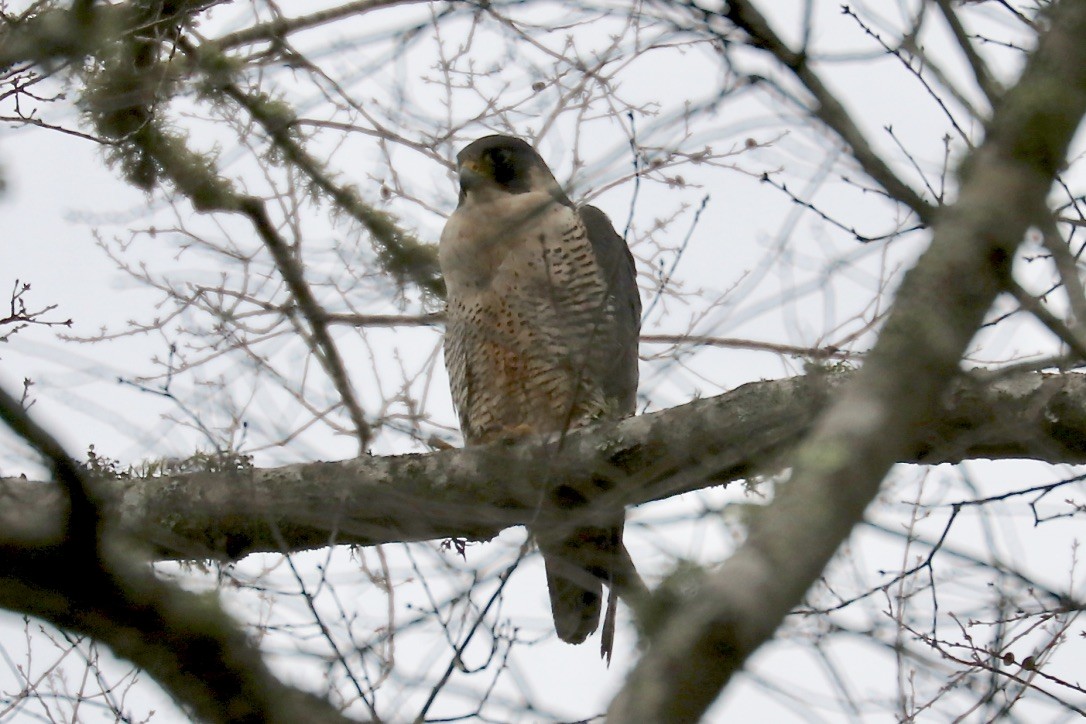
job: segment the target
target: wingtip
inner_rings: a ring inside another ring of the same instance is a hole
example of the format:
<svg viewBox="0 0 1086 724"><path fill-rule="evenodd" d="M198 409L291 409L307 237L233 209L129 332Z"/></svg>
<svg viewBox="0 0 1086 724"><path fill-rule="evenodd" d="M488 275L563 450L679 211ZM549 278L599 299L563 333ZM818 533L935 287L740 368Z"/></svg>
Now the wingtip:
<svg viewBox="0 0 1086 724"><path fill-rule="evenodd" d="M606 611L603 626L601 633L601 656L605 661L608 669L612 659L615 632L618 595L614 586L610 586L608 593L608 598Z"/></svg>

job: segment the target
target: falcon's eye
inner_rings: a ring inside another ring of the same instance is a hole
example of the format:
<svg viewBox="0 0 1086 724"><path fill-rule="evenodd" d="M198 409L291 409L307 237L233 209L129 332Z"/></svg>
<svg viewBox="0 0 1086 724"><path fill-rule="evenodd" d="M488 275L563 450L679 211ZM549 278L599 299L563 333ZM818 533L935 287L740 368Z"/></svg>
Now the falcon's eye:
<svg viewBox="0 0 1086 724"><path fill-rule="evenodd" d="M488 154L490 155L491 167L494 181L503 186L511 186L517 176L513 154L505 149L494 149Z"/></svg>

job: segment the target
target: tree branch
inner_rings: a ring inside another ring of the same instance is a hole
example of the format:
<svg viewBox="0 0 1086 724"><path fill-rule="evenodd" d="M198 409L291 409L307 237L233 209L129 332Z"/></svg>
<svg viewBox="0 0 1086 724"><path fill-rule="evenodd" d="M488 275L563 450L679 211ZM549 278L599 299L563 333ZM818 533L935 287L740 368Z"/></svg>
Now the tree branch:
<svg viewBox="0 0 1086 724"><path fill-rule="evenodd" d="M0 389L0 418L41 453L53 470L58 484L31 484L48 490L51 504L40 520L52 529L48 539L18 540L19 528L10 528L16 535L0 535L0 607L41 618L61 628L85 634L106 644L117 654L149 672L188 712L208 722L346 722L328 702L285 685L272 675L257 649L212 598L186 592L156 579L143 562L131 554L131 543L116 535L116 524L101 513L99 487L72 461L58 442L29 418L14 399Z"/></svg>
<svg viewBox="0 0 1086 724"><path fill-rule="evenodd" d="M352 386L341 355L329 331L325 312L316 299L305 277L302 265L289 245L277 231L268 216L264 202L254 197L238 198L238 209L247 216L274 260L276 267L309 325L312 340L307 341L331 380L353 423L359 443L359 452L364 454L369 445L372 431Z"/></svg>
<svg viewBox="0 0 1086 724"><path fill-rule="evenodd" d="M987 64L977 51L970 40L969 35L951 4L951 0L936 0L936 3L967 60L977 84L989 102L993 103L1002 95L1003 91L998 81L993 77Z"/></svg>
<svg viewBox="0 0 1086 724"><path fill-rule="evenodd" d="M591 499L632 506L777 470L825 405L855 373L839 371L745 385L724 395L615 423L606 423L569 433L562 443L499 444L433 453L310 463L282 467L108 481L102 484L106 501L103 515L155 548L157 557L235 559L254 551L294 551L337 543L362 545L447 538L489 539L505 528L538 519L541 497L568 486ZM932 464L975 458L1028 458L1067 463L1086 463L1086 375L1023 373L992 381L962 379L938 414L921 427L918 440L898 456L898 461ZM34 546L54 543L62 534L57 522L65 500L57 486L20 479L0 480L0 544ZM611 483L602 490L595 487L601 478Z"/></svg>
<svg viewBox="0 0 1086 724"><path fill-rule="evenodd" d="M961 357L998 293L1006 286L1014 253L1030 223L1045 210L1045 199L1086 108L1086 3L1074 1L1053 4L1048 26L1016 86L1002 98L989 125L984 145L968 156L960 172L961 194L956 203L937 214L931 246L903 281L885 327L860 373L847 385L792 456L793 474L776 500L753 521L747 540L725 565L709 577L699 595L678 609L652 642L609 710L609 722L696 721L750 655L771 637L863 515L891 464L901 459L925 428L944 416L945 391L958 370ZM749 5L730 1L732 15Z"/></svg>
<svg viewBox="0 0 1086 724"><path fill-rule="evenodd" d="M744 0L731 0L720 13L749 36L751 46L768 52L797 78L814 98L815 106L809 111L835 133L851 148L852 154L865 173L885 189L889 195L912 210L922 222L930 225L934 217L936 207L924 200L920 194L901 179L887 163L881 158L856 124L849 113L810 65L805 55L792 50L751 2ZM688 7L708 17L718 13L689 2Z"/></svg>
<svg viewBox="0 0 1086 724"><path fill-rule="evenodd" d="M364 14L373 10L398 5L412 4L423 0L353 0L342 5L300 16L291 18L278 17L270 21L254 25L207 41L221 51L252 44L267 42L280 42L290 34L311 29L336 22L345 18Z"/></svg>
<svg viewBox="0 0 1086 724"><path fill-rule="evenodd" d="M438 268L436 245L423 243L397 225L393 217L365 202L354 187L337 183L324 164L311 155L296 135L297 118L289 107L260 95L245 92L234 81L230 59L209 44L196 46L183 37L177 44L197 69L207 77L210 87L242 108L262 127L272 144L342 210L363 225L375 242L381 263L398 281L411 280L421 289L441 300L445 294L444 281Z"/></svg>

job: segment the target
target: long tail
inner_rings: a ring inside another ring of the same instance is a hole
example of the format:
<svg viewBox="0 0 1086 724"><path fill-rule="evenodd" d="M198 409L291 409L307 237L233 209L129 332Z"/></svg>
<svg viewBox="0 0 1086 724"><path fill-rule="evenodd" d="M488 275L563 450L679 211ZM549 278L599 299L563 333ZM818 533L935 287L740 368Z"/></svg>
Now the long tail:
<svg viewBox="0 0 1086 724"><path fill-rule="evenodd" d="M594 570L598 568L595 562L599 549L596 543L598 536L592 535L599 529L578 529L570 536L556 542L548 542L540 537L539 544L544 559L553 620L558 637L567 643L576 644L581 643L598 627L602 600L602 579Z"/></svg>
<svg viewBox="0 0 1086 724"><path fill-rule="evenodd" d="M604 527L580 527L557 541L539 537L539 544L545 563L552 613L557 634L561 640L575 644L583 642L599 625L602 602L602 584L610 588L601 636L601 654L610 664L613 648L617 602L620 596L633 604L648 591L622 541L623 524Z"/></svg>

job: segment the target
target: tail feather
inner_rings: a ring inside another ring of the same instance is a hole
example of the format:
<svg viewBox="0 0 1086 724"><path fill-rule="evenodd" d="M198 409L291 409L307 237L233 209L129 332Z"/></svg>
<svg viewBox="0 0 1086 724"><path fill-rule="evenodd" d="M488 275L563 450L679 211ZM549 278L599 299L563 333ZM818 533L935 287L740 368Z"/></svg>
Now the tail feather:
<svg viewBox="0 0 1086 724"><path fill-rule="evenodd" d="M585 580L589 577L586 571L576 571L563 560L550 556L544 556L553 620L558 637L567 643L578 644L584 641L597 627L600 616L602 593L602 585L598 579Z"/></svg>
<svg viewBox="0 0 1086 724"><path fill-rule="evenodd" d="M626 574L624 564L630 560L622 544L622 521L617 525L579 527L556 541L540 537L539 544L544 560L555 628L560 639L573 644L581 643L598 627L602 608L602 585L607 584L609 592L600 652L609 662L614 636L617 595Z"/></svg>

